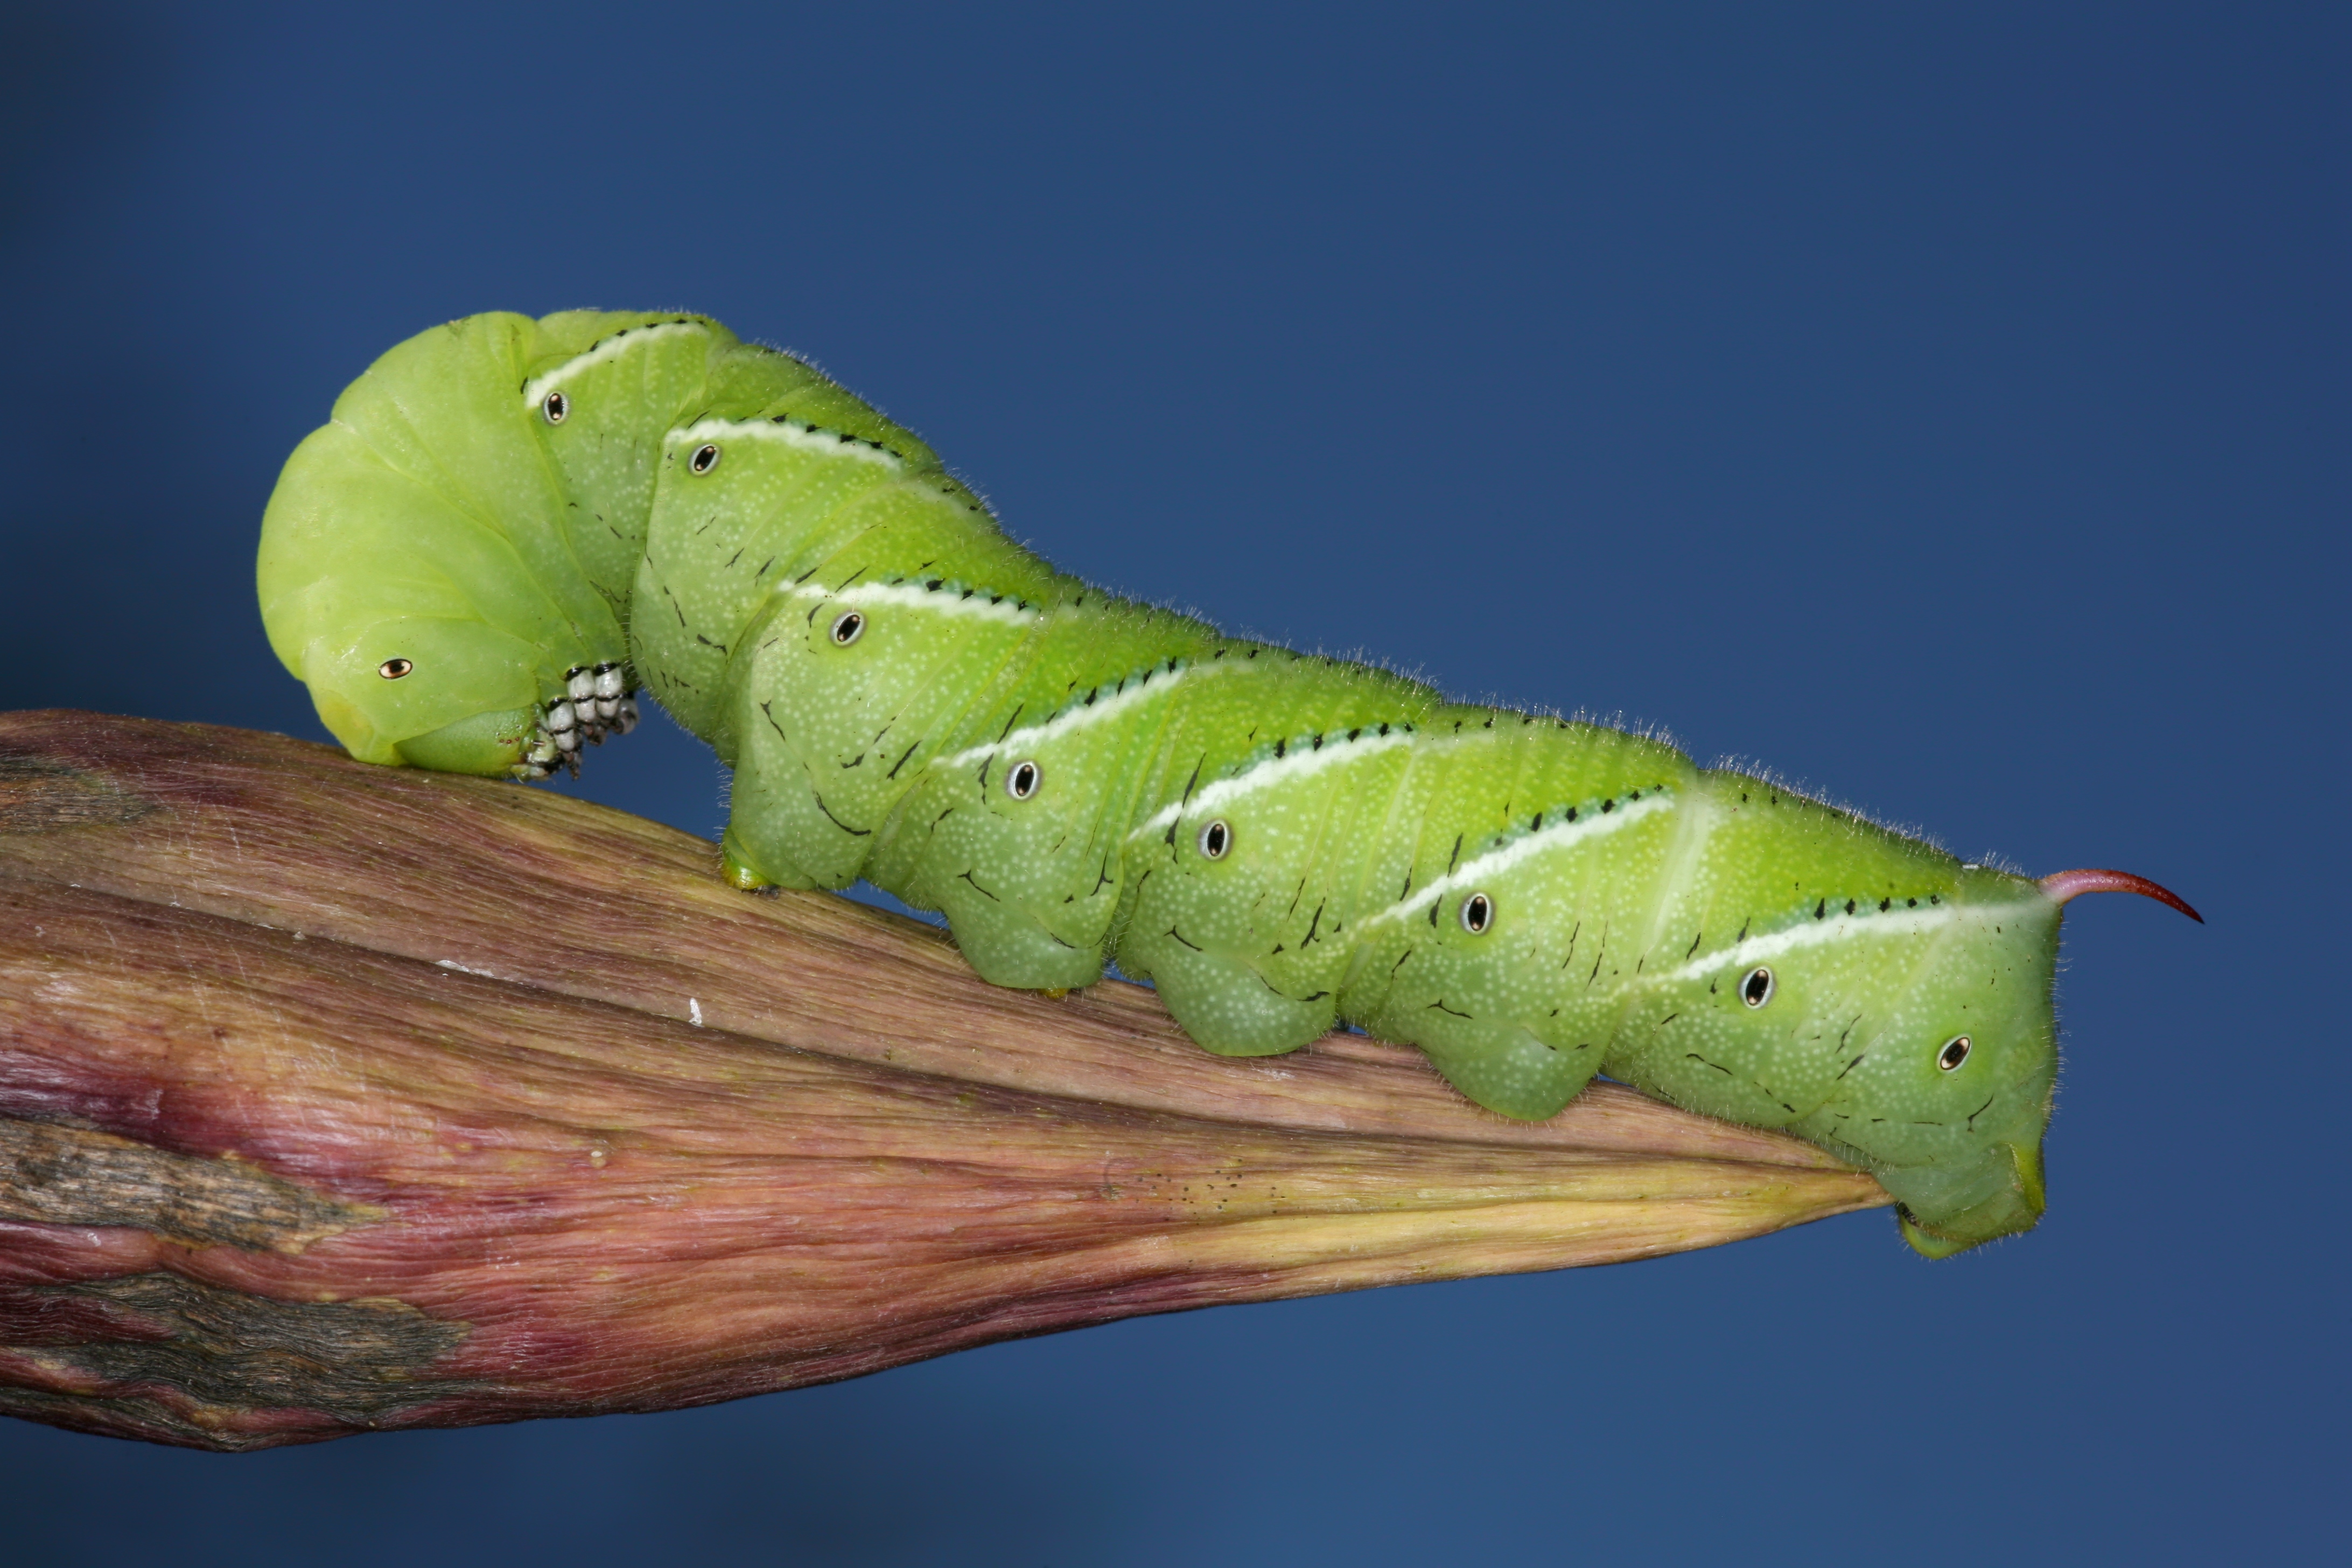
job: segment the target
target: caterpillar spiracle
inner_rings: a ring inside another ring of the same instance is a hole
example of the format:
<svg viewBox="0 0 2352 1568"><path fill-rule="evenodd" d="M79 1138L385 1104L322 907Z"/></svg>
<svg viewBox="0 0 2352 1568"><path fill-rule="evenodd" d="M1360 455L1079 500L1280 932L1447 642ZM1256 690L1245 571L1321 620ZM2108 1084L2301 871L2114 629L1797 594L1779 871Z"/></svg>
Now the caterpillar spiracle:
<svg viewBox="0 0 2352 1568"><path fill-rule="evenodd" d="M2062 905L2084 890L2132 890L2189 908L2145 879L2096 870L2032 879L1974 865L1754 776L1701 768L1662 742L1593 724L1458 702L1396 674L1226 637L1202 621L1110 596L1019 548L922 442L803 363L694 315L571 311L541 319L487 313L431 329L384 353L291 456L267 509L257 579L270 643L355 758L467 773L538 778L630 722L642 688L735 770L724 873L740 887L842 888L862 878L945 919L977 973L1002 986L1067 989L1097 981L1107 960L1154 984L1175 1020L1208 1051L1247 1057L1293 1051L1343 1021L1421 1049L1469 1100L1515 1119L1550 1117L1601 1072L1686 1109L1804 1137L1873 1173L1895 1196L1908 1241L1933 1257L2032 1226L2044 1206L2041 1152L2057 1067L2052 988Z"/></svg>

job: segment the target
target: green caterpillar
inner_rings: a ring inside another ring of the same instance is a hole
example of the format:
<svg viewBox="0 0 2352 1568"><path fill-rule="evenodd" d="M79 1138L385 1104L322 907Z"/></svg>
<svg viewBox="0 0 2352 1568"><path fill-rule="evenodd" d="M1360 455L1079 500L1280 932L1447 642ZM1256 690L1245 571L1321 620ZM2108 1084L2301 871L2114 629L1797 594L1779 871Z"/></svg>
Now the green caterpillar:
<svg viewBox="0 0 2352 1568"><path fill-rule="evenodd" d="M1206 623L1111 597L1019 549L920 441L802 363L693 315L486 313L425 331L380 358L290 458L267 510L257 576L270 642L355 758L469 773L539 777L633 721L639 683L736 771L724 865L739 886L842 887L862 878L945 917L974 969L999 985L1055 989L1093 983L1108 960L1154 983L1177 1022L1206 1049L1234 1056L1288 1052L1344 1021L1420 1047L1470 1100L1511 1118L1548 1118L1601 1071L1680 1106L1805 1137L1873 1172L1897 1199L1905 1236L1931 1257L2032 1226L2043 1208L2041 1151L2057 1065L2051 992L2062 904L2083 890L2136 890L2195 913L2155 884L2117 872L2071 872L2036 881L1973 865L1753 776L1700 769L1664 743L1603 727L1453 701L1394 674L1224 637Z"/></svg>

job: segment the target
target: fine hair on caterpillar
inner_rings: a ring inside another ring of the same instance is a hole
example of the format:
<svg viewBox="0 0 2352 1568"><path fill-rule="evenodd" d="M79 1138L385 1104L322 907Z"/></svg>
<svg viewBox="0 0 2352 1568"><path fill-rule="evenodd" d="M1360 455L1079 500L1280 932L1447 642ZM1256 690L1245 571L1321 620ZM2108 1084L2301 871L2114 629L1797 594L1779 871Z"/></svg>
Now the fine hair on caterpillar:
<svg viewBox="0 0 2352 1568"><path fill-rule="evenodd" d="M435 327L386 353L289 459L265 517L257 579L269 638L340 742L365 762L537 778L631 725L645 690L733 769L723 866L738 887L842 888L862 879L946 920L964 956L992 983L1055 992L1092 983L1108 963L1155 985L1177 1022L1207 1050L1246 1057L1292 1051L1341 1023L1420 1047L1470 1100L1507 1117L1548 1118L1601 1072L1685 1108L1806 1138L1873 1173L1897 1199L1906 1237L1933 1257L2031 1226L2044 1206L2040 1156L2058 1063L2051 997L2062 905L2084 891L2136 891L2194 911L2145 879L2097 870L2033 879L1949 855L1750 771L1699 768L1656 732L1451 700L1395 671L1225 636L1202 619L1108 595L1024 550L920 440L796 359L694 315L570 311L538 320L496 312Z"/></svg>

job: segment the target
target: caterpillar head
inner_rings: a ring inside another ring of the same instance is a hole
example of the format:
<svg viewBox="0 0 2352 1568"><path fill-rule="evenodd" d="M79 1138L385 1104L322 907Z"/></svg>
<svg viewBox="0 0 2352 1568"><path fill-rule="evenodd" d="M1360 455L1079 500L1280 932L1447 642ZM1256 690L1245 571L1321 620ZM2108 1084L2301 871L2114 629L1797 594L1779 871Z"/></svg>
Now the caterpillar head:
<svg viewBox="0 0 2352 1568"><path fill-rule="evenodd" d="M534 649L479 621L403 616L374 621L340 637L320 639L303 651L303 674L323 721L356 757L371 762L399 763L452 772L498 776L521 766L533 742L542 706Z"/></svg>
<svg viewBox="0 0 2352 1568"><path fill-rule="evenodd" d="M305 674L324 722L357 758L455 773L536 779L566 763L576 767L580 746L634 728L638 714L623 666L614 661L549 672L535 649L478 621L408 616L372 622L348 638L323 639L305 651Z"/></svg>
<svg viewBox="0 0 2352 1568"><path fill-rule="evenodd" d="M495 312L430 330L392 349L337 400L331 422L311 433L289 458L264 515L256 580L266 631L281 661L310 687L323 722L357 759L468 773L541 776L620 718L593 710L582 720L577 677L585 669L588 701L600 702L594 672L609 667L618 683L626 640L614 601L580 574L571 521L582 510L551 469L542 438L550 416L516 394L537 363L578 353L579 339L615 324L602 318L553 317L546 325Z"/></svg>

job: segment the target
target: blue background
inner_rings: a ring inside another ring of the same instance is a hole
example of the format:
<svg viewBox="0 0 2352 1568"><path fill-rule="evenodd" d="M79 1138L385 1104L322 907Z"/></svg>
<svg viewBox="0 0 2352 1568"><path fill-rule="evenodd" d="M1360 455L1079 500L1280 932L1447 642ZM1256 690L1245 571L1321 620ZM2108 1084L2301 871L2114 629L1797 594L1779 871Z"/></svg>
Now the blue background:
<svg viewBox="0 0 2352 1568"><path fill-rule="evenodd" d="M261 639L248 574L257 518L283 457L375 353L435 321L487 309L691 308L804 353L927 436L1042 552L1107 584L1303 646L1371 653L1460 694L1622 716L2035 871L2119 864L2177 887L2211 923L2113 898L2072 911L2061 997L2070 1051L2039 1231L1941 1265L1916 1258L1877 1213L1673 1260L1186 1314L987 1349L839 1386L665 1415L382 1436L242 1458L177 1453L0 1421L0 1555L44 1564L467 1561L1055 1563L2339 1561L2347 1519L2345 774L2347 464L2347 13L2342 6L1389 8L597 8L551 5L10 10L0 26L0 658L8 700L321 733ZM700 745L662 723L596 755L582 792L709 834L721 782Z"/></svg>

